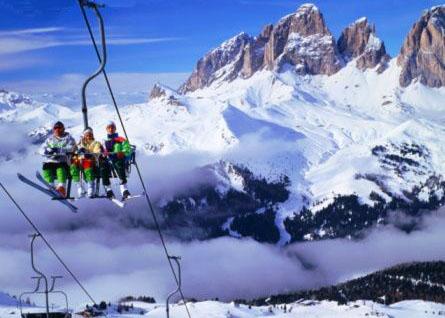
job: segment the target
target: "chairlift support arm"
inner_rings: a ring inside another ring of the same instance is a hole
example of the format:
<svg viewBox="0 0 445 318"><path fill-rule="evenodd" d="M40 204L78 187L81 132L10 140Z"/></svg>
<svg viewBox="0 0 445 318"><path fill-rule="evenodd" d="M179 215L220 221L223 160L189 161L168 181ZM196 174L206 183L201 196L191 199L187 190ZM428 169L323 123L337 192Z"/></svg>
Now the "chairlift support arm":
<svg viewBox="0 0 445 318"><path fill-rule="evenodd" d="M105 30L103 18L98 8L103 6L91 1L79 0L79 3L82 9L82 13L85 14L84 7L90 8L94 11L98 21L101 37L102 56L99 57L100 61L99 68L85 80L82 86L81 96L82 100L82 109L84 124L84 129L87 129L89 127L88 120L88 110L86 98L86 90L89 83L101 73L102 73L105 67L107 59L106 44L105 34Z"/></svg>

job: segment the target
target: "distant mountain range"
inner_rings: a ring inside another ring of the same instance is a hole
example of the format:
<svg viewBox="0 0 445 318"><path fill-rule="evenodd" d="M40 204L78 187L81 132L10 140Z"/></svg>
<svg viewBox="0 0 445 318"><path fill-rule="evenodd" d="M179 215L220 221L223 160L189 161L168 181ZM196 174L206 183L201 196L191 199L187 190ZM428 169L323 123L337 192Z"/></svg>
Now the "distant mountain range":
<svg viewBox="0 0 445 318"><path fill-rule="evenodd" d="M375 69L379 74L384 71L390 58L386 52L384 42L377 37L375 26L370 25L366 17L360 18L344 29L337 42L329 30L319 9L314 4L304 4L295 12L280 19L276 25L267 25L256 38L242 33L227 41L201 58L191 76L179 90L185 93L209 86L214 82L231 81L237 78L251 78L256 72L267 69L282 72L290 69L300 75L331 75L336 73L352 60L360 70ZM400 85L406 88L414 79L431 87L440 87L445 85L445 71L443 63L445 56L444 44L445 6L436 6L425 12L413 26L406 38L397 60L397 65L401 67L399 78Z"/></svg>

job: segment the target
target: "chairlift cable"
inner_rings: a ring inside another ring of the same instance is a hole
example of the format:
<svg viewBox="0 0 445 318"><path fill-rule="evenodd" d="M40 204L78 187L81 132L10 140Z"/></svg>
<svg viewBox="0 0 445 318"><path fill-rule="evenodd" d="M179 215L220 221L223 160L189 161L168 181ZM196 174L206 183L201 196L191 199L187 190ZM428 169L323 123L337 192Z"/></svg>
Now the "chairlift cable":
<svg viewBox="0 0 445 318"><path fill-rule="evenodd" d="M55 250L43 234L35 224L28 216L4 185L0 181L0 186L4 192L7 196L20 212L22 215L32 227L35 231L41 238L57 259L74 280L79 286L86 295L93 303L94 305L98 304L80 281L74 273L67 265Z"/></svg>

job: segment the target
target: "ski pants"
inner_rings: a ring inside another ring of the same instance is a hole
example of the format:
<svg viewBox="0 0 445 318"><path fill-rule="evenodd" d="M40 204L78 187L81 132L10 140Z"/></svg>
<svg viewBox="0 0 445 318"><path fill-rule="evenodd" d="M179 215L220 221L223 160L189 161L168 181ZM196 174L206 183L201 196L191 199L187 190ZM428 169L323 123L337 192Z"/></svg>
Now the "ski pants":
<svg viewBox="0 0 445 318"><path fill-rule="evenodd" d="M42 169L43 173L43 177L48 183L53 184L55 180L56 182L60 184L65 184L67 180L68 174L68 166L66 162L61 163L49 162L45 162L47 163L43 163L43 167Z"/></svg>
<svg viewBox="0 0 445 318"><path fill-rule="evenodd" d="M119 179L121 184L126 184L127 182L125 166L126 166L126 160L124 159L111 159L113 160L106 161L104 160L100 166L100 172L102 180L104 186L109 186L110 184L110 178L112 175L112 169L115 171Z"/></svg>
<svg viewBox="0 0 445 318"><path fill-rule="evenodd" d="M72 177L72 180L76 183L80 181L80 175L81 171L83 172L84 180L87 182L91 182L95 180L97 174L96 171L96 164L95 159L91 159L83 158L84 159L79 159L73 160L72 164L70 166L70 173Z"/></svg>

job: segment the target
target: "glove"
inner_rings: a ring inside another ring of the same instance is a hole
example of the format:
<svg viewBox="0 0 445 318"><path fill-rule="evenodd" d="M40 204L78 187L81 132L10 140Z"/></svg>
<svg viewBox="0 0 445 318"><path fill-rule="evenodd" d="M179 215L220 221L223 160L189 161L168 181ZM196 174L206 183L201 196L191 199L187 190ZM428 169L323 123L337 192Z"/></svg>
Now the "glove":
<svg viewBox="0 0 445 318"><path fill-rule="evenodd" d="M117 152L116 155L117 158L120 159L124 159L125 158L125 154L122 152Z"/></svg>
<svg viewBox="0 0 445 318"><path fill-rule="evenodd" d="M78 154L83 155L87 152L85 148L81 147L83 148L81 148L78 150Z"/></svg>
<svg viewBox="0 0 445 318"><path fill-rule="evenodd" d="M44 152L44 154L49 156L52 155L56 154L58 151L58 149L56 148L46 148Z"/></svg>

